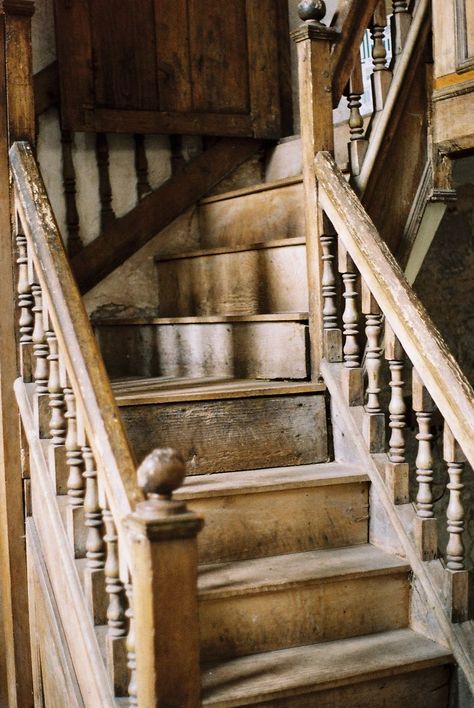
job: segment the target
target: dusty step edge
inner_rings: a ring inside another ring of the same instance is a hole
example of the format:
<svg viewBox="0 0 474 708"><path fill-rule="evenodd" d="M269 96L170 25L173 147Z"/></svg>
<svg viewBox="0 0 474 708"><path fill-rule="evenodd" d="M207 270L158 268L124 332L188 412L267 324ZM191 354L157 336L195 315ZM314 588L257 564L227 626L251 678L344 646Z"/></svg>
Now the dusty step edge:
<svg viewBox="0 0 474 708"><path fill-rule="evenodd" d="M243 494L256 494L289 489L296 489L343 485L350 484L369 483L369 476L360 468L342 463L327 462L304 465L211 474L195 475L186 479L183 487L174 493L175 497L184 500L231 496ZM278 473L288 473L293 475L282 480L278 480ZM246 479L254 475L253 483Z"/></svg>
<svg viewBox="0 0 474 708"><path fill-rule="evenodd" d="M400 629L302 647L296 647L234 659L222 665L213 663L202 667L203 687L203 707L236 708L240 706L249 706L290 697L299 697L313 693L349 685L355 685L368 681L406 674L453 663L453 657L450 651L410 629ZM239 695L235 695L236 677L231 684L235 687L227 690L228 697L225 696L225 689L206 686L206 676L221 670L222 666L240 668L250 661L253 675L257 672L262 659L274 659L281 658L287 666L292 657L299 655L306 650L308 656L311 651L311 670L307 672L307 677L301 677L300 683L287 686L288 680L282 688L274 688L275 681L269 665L264 664L260 669L272 674L272 685L267 688L263 687L259 689L257 681L253 690L251 685ZM380 666L350 671L346 668L351 656L346 647L355 646L359 656L363 656L362 642L368 643L371 655L380 644ZM340 657L347 653L342 671L340 666L336 666L333 675L318 678L318 654L327 653L335 646ZM418 643L416 652L407 653L404 658L402 653L393 653L394 639L398 645L405 647L409 641ZM392 661L381 661L387 654ZM384 653L387 646L392 650Z"/></svg>
<svg viewBox="0 0 474 708"><path fill-rule="evenodd" d="M304 577L295 579L287 576L282 567L282 575L280 580L259 579L255 580L241 581L236 585L223 585L215 589L207 589L200 586L200 579L198 575L198 589L199 601L210 601L220 599L276 592L293 589L366 578L407 574L411 568L407 562L395 556L384 555L388 557L384 563L382 558L376 567L369 568L344 570L344 568L335 564L332 568L329 562L325 574ZM258 566L263 566L278 562L284 565L288 556L308 557L308 566L310 561L317 564L317 556L328 555L336 556L348 547L320 550L232 562L201 565L199 569L200 576L208 571L217 574L224 573L229 566L239 567ZM361 544L350 548L361 550L365 544Z"/></svg>
<svg viewBox="0 0 474 708"><path fill-rule="evenodd" d="M169 389L163 392L151 391L137 391L131 394L114 390L116 401L119 407L161 404L184 402L239 399L243 398L276 397L306 394L320 394L326 391L325 383L299 383L268 386L268 382L260 387L234 389L219 388L207 390L194 390L190 389L181 391Z"/></svg>
<svg viewBox="0 0 474 708"><path fill-rule="evenodd" d="M219 324L260 323L299 322L306 323L310 315L306 312L289 312L287 313L255 314L251 315L214 315L171 317L151 317L121 318L94 317L92 321L93 327L110 326L135 326L186 325L203 324L208 325Z"/></svg>
<svg viewBox="0 0 474 708"><path fill-rule="evenodd" d="M252 194L260 193L290 186L297 184L302 183L303 179L301 174L292 176L248 186L226 192L208 197L205 197L199 201L199 206L246 196Z"/></svg>
<svg viewBox="0 0 474 708"><path fill-rule="evenodd" d="M155 257L155 263L165 263L171 261L226 255L251 251L301 246L305 245L305 237L290 237L280 239L239 244L220 247L215 247L196 249L182 253L169 255L160 255Z"/></svg>

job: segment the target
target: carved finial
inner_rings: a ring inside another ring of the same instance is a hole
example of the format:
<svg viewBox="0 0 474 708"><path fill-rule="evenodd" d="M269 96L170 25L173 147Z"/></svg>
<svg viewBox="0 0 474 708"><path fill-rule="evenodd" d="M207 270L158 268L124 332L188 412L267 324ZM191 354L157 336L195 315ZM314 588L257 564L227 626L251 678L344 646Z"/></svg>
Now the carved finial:
<svg viewBox="0 0 474 708"><path fill-rule="evenodd" d="M317 21L319 24L326 14L326 3L322 0L301 0L298 5L298 13L300 18L304 21Z"/></svg>
<svg viewBox="0 0 474 708"><path fill-rule="evenodd" d="M149 499L159 497L163 499L171 499L172 492L179 488L183 482L186 475L186 466L183 457L175 450L171 448L163 448L161 449L156 449L145 458L137 470L137 476L138 484L143 490Z"/></svg>

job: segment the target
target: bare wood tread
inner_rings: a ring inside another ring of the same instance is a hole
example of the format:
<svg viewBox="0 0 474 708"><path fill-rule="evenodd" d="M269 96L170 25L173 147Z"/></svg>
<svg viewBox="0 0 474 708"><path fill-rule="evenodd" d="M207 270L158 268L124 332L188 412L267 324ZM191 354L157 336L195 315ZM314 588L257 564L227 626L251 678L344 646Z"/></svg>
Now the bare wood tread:
<svg viewBox="0 0 474 708"><path fill-rule="evenodd" d="M249 186L215 195L201 199L199 204L208 204L216 202L224 201L245 196L251 194L263 192L290 186L302 182L302 175L293 176Z"/></svg>
<svg viewBox="0 0 474 708"><path fill-rule="evenodd" d="M250 560L204 565L200 566L198 583L200 599L219 598L258 593L308 584L317 584L339 580L347 580L362 577L405 573L410 570L409 563L368 544L341 548L329 549L267 557Z"/></svg>
<svg viewBox="0 0 474 708"><path fill-rule="evenodd" d="M325 391L324 383L253 380L247 380L219 378L192 378L184 379L168 377L147 378L117 380L112 384L118 406L146 405L187 401L216 400L270 396L276 396L317 393Z"/></svg>
<svg viewBox="0 0 474 708"><path fill-rule="evenodd" d="M231 660L224 664L205 667L202 677L204 706L218 706L222 708L245 705L256 705L264 701L282 699L288 696L297 696L345 685L361 683L366 680L386 677L438 666L452 662L452 656L448 650L409 629L399 629L393 631L258 654Z"/></svg>
<svg viewBox="0 0 474 708"><path fill-rule="evenodd" d="M369 478L362 469L346 463L329 462L327 463L313 464L225 473L195 475L187 478L182 488L174 493L175 498L190 500L201 498L206 498L278 491L284 489L293 489L356 483L367 483Z"/></svg>
<svg viewBox="0 0 474 708"><path fill-rule="evenodd" d="M133 326L156 325L176 325L199 324L253 323L264 322L272 323L277 322L306 322L308 319L308 312L289 312L287 313L259 314L208 315L185 317L153 317L145 318L141 317L131 318L106 318L94 317L93 322L94 326Z"/></svg>
<svg viewBox="0 0 474 708"><path fill-rule="evenodd" d="M162 255L155 257L155 262L162 263L171 261L228 254L250 251L304 245L305 243L305 237L292 237L288 238L251 243L247 243L202 249L197 249L183 253L168 255Z"/></svg>

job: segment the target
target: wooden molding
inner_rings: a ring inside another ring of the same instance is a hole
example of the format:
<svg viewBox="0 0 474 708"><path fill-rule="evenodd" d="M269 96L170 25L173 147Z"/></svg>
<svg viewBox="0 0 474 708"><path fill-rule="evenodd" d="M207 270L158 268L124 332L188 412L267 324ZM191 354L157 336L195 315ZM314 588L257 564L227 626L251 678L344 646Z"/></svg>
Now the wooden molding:
<svg viewBox="0 0 474 708"><path fill-rule="evenodd" d="M21 15L30 17L34 14L35 10L35 3L31 0L3 0L0 5L0 9L4 14L11 15Z"/></svg>
<svg viewBox="0 0 474 708"><path fill-rule="evenodd" d="M248 159L261 148L262 143L251 139L221 139L216 144L189 163L178 174L173 176L150 195L146 197L129 213L113 222L104 233L85 247L71 262L81 293L86 292L108 275L208 192L227 175Z"/></svg>
<svg viewBox="0 0 474 708"><path fill-rule="evenodd" d="M468 31L466 11L466 3L472 0L455 0L455 43L456 71L459 73L469 71L474 69L474 55L469 55L468 36Z"/></svg>
<svg viewBox="0 0 474 708"><path fill-rule="evenodd" d="M34 87L35 113L37 117L52 107L58 105L59 101L59 84L58 63L55 61L50 64L34 75L33 79Z"/></svg>

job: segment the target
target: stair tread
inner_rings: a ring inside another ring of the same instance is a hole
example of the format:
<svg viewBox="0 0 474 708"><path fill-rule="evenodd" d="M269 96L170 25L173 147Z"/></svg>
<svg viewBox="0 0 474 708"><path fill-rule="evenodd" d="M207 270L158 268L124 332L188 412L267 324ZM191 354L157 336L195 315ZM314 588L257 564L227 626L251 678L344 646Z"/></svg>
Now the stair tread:
<svg viewBox="0 0 474 708"><path fill-rule="evenodd" d="M161 254L155 257L155 263L163 263L171 261L213 256L266 249L305 245L305 237L289 237L287 238L236 244L218 247L213 247L194 249L181 253L166 255Z"/></svg>
<svg viewBox="0 0 474 708"><path fill-rule="evenodd" d="M308 319L308 312L290 312L286 313L256 314L226 315L210 315L194 316L172 317L140 317L130 318L94 317L93 326L128 326L177 324L175 325L198 324L240 323L275 322L306 322Z"/></svg>
<svg viewBox="0 0 474 708"><path fill-rule="evenodd" d="M302 182L302 175L299 174L294 176L286 177L280 179L263 182L222 193L203 198L199 203L200 205L213 203L246 196L247 195L276 189L297 184Z"/></svg>
<svg viewBox="0 0 474 708"><path fill-rule="evenodd" d="M267 591L284 587L286 588L307 583L318 583L338 579L351 579L364 576L399 574L410 570L409 563L368 544L341 548L326 549L239 561L204 565L200 566L198 583L200 598L219 598Z"/></svg>
<svg viewBox="0 0 474 708"><path fill-rule="evenodd" d="M135 378L116 380L112 385L118 405L123 406L206 400L256 397L263 396L276 396L298 394L307 394L325 391L325 385L321 383L221 378L223 377L191 378L157 377L153 378L139 377Z"/></svg>
<svg viewBox="0 0 474 708"><path fill-rule="evenodd" d="M289 488L293 489L303 487L329 486L330 485L368 482L369 478L362 468L345 463L331 462L322 463L223 473L196 475L187 478L182 488L173 493L176 498L189 500L249 493L269 492Z"/></svg>
<svg viewBox="0 0 474 708"><path fill-rule="evenodd" d="M222 708L241 705L254 705L266 700L273 700L293 695L303 695L315 690L322 690L372 679L438 666L452 661L451 653L443 647L409 629L398 629L381 633L258 654L239 658L204 668L202 679L203 687L203 706L218 705Z"/></svg>

